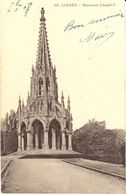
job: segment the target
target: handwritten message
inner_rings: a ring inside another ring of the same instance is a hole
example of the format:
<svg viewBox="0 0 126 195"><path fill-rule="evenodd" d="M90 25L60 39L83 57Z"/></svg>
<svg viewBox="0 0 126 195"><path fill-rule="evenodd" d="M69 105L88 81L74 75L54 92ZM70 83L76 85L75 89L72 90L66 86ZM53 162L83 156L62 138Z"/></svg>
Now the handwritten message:
<svg viewBox="0 0 126 195"><path fill-rule="evenodd" d="M115 34L115 33L111 28L110 32L109 30L104 24L105 22L112 21L117 18L124 18L124 14L119 10L118 12L111 15L108 15L104 17L98 18L93 19L87 22L86 24L82 23L77 23L75 19L72 20L65 26L64 31L66 34L67 32L71 33L75 32L80 31L83 33L81 37L78 38L78 41L82 44L86 44L93 46L91 47L92 49L91 54L95 52L97 48L98 49L101 46L106 42L112 38ZM100 27L97 31L97 26L101 25L102 23L105 27L102 31L102 27ZM90 30L90 28L93 24L95 31Z"/></svg>
<svg viewBox="0 0 126 195"><path fill-rule="evenodd" d="M66 26L64 29L64 33L66 31L74 30L79 28L83 28L90 25L94 24L98 24L106 21L107 20L113 19L114 18L119 17L123 18L124 16L124 15L120 10L119 12L112 15L107 16L103 18L94 19L90 21L86 24L76 24L75 20L71 20Z"/></svg>

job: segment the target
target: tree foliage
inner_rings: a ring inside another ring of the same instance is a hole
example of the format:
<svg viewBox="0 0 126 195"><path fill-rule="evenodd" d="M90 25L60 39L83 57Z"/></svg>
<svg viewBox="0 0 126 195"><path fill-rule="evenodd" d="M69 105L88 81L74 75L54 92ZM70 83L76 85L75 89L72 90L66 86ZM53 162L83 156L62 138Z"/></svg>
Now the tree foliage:
<svg viewBox="0 0 126 195"><path fill-rule="evenodd" d="M17 137L16 120L16 112L13 110L11 110L9 114L7 113L4 119L1 120L1 133L0 131L1 135L1 154L4 155L14 152L17 150Z"/></svg>
<svg viewBox="0 0 126 195"><path fill-rule="evenodd" d="M7 131L5 132L10 131L16 130L16 114L14 110L11 110L9 115L8 112L5 117L5 119L2 119L1 122L1 131Z"/></svg>
<svg viewBox="0 0 126 195"><path fill-rule="evenodd" d="M124 165L125 159L124 160L125 155L125 138L126 134L124 130L114 129L115 130L106 129L105 126L105 121L101 122L95 121L94 119L92 120L91 120L82 127L73 132L73 149L76 151L83 153L85 159L86 158L91 159L104 161L114 163L123 163Z"/></svg>

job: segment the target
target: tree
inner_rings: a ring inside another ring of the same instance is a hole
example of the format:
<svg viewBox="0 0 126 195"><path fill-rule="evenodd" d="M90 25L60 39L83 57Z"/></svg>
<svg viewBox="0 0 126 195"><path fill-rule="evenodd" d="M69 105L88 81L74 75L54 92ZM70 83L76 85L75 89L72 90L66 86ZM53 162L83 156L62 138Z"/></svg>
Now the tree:
<svg viewBox="0 0 126 195"><path fill-rule="evenodd" d="M114 129L115 130L106 129L105 126L105 121L100 122L95 120L96 119L92 119L82 127L81 128L74 131L73 134L73 144L72 142L73 148L74 150L79 152L83 153L84 157L85 158L98 160L105 161L113 163L124 163L124 142L126 134L126 133L124 130L120 130Z"/></svg>
<svg viewBox="0 0 126 195"><path fill-rule="evenodd" d="M14 110L11 110L10 113L9 120L10 128L11 130L15 130L16 128L16 114Z"/></svg>

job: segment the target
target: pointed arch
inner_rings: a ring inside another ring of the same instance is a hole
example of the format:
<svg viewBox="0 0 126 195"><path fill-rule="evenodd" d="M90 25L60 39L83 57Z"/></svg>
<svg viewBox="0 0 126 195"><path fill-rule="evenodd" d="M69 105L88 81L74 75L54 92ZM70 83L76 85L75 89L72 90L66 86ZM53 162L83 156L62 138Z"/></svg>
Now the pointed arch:
<svg viewBox="0 0 126 195"><path fill-rule="evenodd" d="M25 122L22 121L21 124L21 130L20 128L21 136L21 146L22 150L26 150L27 146L27 139L26 126Z"/></svg>
<svg viewBox="0 0 126 195"><path fill-rule="evenodd" d="M66 122L66 129L69 130L70 125L68 119Z"/></svg>
<svg viewBox="0 0 126 195"><path fill-rule="evenodd" d="M61 128L62 131L63 127L63 124L61 120L55 115L49 120L49 127L50 125L54 120L58 122Z"/></svg>
<svg viewBox="0 0 126 195"><path fill-rule="evenodd" d="M43 89L43 81L41 77L40 77L38 81L38 95L42 95Z"/></svg>
<svg viewBox="0 0 126 195"><path fill-rule="evenodd" d="M20 133L24 133L26 130L26 123L23 121L21 121L20 129Z"/></svg>
<svg viewBox="0 0 126 195"><path fill-rule="evenodd" d="M37 149L41 149L43 147L44 143L44 128L43 124L40 120L37 119L33 120L33 121L31 125L32 127L32 147Z"/></svg>
<svg viewBox="0 0 126 195"><path fill-rule="evenodd" d="M50 88L50 81L48 76L46 79L46 91L49 92Z"/></svg>
<svg viewBox="0 0 126 195"><path fill-rule="evenodd" d="M58 120L54 118L53 121L52 119L49 125L49 135L48 139L49 147L50 149L54 147L56 148L54 149L61 149L62 141L61 126Z"/></svg>

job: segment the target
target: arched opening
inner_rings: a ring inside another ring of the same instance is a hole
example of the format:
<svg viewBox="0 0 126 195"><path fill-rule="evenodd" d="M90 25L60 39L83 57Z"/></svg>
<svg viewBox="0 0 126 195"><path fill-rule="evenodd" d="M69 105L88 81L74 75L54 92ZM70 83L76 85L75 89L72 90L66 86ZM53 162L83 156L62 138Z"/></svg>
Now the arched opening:
<svg viewBox="0 0 126 195"><path fill-rule="evenodd" d="M50 82L48 76L46 79L46 91L49 92L50 86Z"/></svg>
<svg viewBox="0 0 126 195"><path fill-rule="evenodd" d="M66 124L66 129L69 129L69 121L67 121Z"/></svg>
<svg viewBox="0 0 126 195"><path fill-rule="evenodd" d="M52 120L49 126L49 134L48 139L49 147L50 149L54 148L57 149L61 149L62 144L62 140L61 127L59 123L55 118L54 120Z"/></svg>
<svg viewBox="0 0 126 195"><path fill-rule="evenodd" d="M24 122L22 122L21 127L21 148L24 150L26 150L27 146L27 139L26 126Z"/></svg>
<svg viewBox="0 0 126 195"><path fill-rule="evenodd" d="M38 94L41 95L42 95L43 87L43 81L41 77L40 76L38 83Z"/></svg>
<svg viewBox="0 0 126 195"><path fill-rule="evenodd" d="M43 149L42 148L44 144L44 129L43 125L40 121L36 119L36 121L35 119L33 123L32 124L33 129L32 127L33 130L32 131L32 142L33 148L39 149Z"/></svg>

